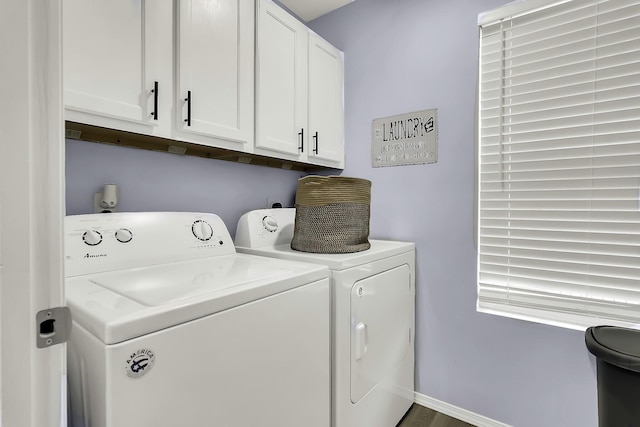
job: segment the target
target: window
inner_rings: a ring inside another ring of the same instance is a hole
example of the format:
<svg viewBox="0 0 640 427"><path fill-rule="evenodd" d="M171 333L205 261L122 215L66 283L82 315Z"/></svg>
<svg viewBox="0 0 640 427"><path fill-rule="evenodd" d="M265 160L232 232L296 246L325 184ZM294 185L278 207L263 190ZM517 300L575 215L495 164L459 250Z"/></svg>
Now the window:
<svg viewBox="0 0 640 427"><path fill-rule="evenodd" d="M527 0L479 16L480 44L478 203L478 310L579 329L598 324L629 326L640 323L640 0L568 0L563 1Z"/></svg>

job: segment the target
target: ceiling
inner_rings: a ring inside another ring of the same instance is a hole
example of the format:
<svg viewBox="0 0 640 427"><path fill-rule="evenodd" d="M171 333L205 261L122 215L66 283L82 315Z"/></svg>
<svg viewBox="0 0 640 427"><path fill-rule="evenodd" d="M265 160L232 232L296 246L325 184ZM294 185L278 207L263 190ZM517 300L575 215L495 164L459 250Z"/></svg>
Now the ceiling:
<svg viewBox="0 0 640 427"><path fill-rule="evenodd" d="M300 18L306 22L310 21L321 16L339 8L355 0L279 0L279 2Z"/></svg>

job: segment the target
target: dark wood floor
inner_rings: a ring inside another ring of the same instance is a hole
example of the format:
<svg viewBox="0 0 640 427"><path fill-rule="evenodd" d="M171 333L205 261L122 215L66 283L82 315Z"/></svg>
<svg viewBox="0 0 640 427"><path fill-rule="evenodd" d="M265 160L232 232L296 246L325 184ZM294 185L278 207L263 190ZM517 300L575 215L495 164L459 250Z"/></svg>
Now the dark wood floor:
<svg viewBox="0 0 640 427"><path fill-rule="evenodd" d="M431 409L423 407L414 403L413 405L398 425L397 427L475 427L472 425L464 422L435 411Z"/></svg>

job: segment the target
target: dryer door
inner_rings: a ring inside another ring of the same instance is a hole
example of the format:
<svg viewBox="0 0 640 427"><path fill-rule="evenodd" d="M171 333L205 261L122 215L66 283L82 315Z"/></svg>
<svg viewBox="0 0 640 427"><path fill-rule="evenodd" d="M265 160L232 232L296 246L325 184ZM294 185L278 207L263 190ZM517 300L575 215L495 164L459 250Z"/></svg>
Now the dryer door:
<svg viewBox="0 0 640 427"><path fill-rule="evenodd" d="M387 375L397 365L406 357L410 348L411 324L414 307L413 306L410 272L409 265L402 265L356 282L351 290L351 402L356 403Z"/></svg>

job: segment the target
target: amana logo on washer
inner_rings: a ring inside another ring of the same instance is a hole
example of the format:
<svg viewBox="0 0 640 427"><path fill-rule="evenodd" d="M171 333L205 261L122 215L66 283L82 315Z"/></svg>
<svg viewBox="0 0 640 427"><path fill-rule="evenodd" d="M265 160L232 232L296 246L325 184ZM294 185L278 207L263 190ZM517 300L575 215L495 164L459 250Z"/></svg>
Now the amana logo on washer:
<svg viewBox="0 0 640 427"><path fill-rule="evenodd" d="M125 371L127 375L132 378L138 378L146 374L153 366L155 362L155 355L153 351L146 348L142 348L132 353L128 358L126 362Z"/></svg>

